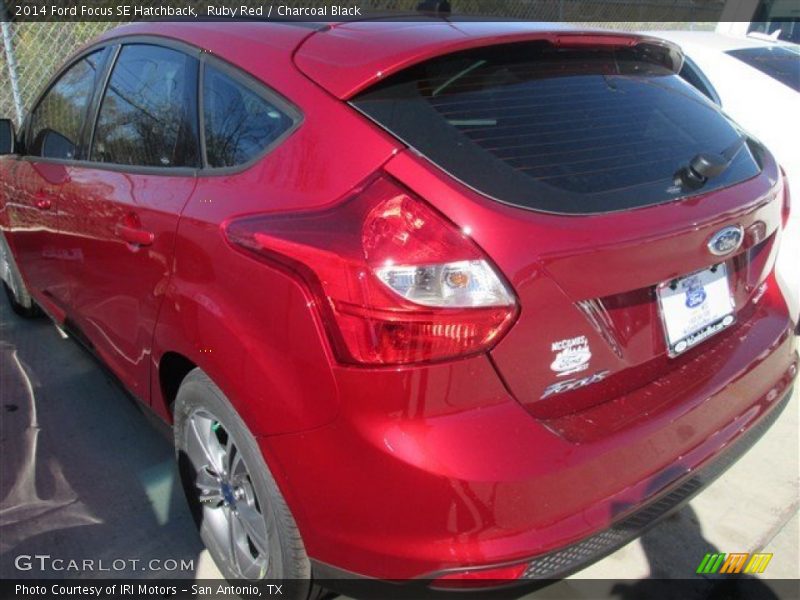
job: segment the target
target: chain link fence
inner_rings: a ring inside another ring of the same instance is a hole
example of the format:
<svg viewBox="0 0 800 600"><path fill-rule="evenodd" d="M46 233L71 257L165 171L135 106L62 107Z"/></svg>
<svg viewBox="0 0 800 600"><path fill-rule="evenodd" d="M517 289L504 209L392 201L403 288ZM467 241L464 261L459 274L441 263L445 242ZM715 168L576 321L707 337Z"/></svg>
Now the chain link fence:
<svg viewBox="0 0 800 600"><path fill-rule="evenodd" d="M627 30L713 28L722 8L723 0L650 0L563 0L543 2L539 0L450 0L454 15L480 15L543 21L566 21L580 23L593 27L603 27ZM0 117L14 118L19 122L44 85L59 66L74 52L106 30L120 24L116 22L4 22L2 24L3 47L0 51ZM420 0L363 0L363 9L412 12L420 5ZM283 4L303 4L289 1ZM0 18L2 9L2 0L0 0Z"/></svg>
<svg viewBox="0 0 800 600"><path fill-rule="evenodd" d="M55 71L72 53L107 29L116 25L116 23L88 22L72 23L51 23L3 23L3 50L0 60L0 116L21 119L20 113L26 111L35 97Z"/></svg>

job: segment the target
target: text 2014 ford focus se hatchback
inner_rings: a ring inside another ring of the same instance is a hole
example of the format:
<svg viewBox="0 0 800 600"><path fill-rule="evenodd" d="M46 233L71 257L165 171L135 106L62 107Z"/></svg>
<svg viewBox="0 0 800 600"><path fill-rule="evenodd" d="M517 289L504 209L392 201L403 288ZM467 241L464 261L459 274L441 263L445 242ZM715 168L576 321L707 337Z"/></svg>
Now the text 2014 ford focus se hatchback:
<svg viewBox="0 0 800 600"><path fill-rule="evenodd" d="M137 24L111 32L71 60L39 97L1 165L4 279L16 311L30 315L39 307L90 347L136 396L173 424L181 475L205 542L225 576L252 579L341 575L422 580L435 587L562 576L612 550L685 501L739 457L781 412L797 372L795 322L772 271L790 196L773 156L676 75L683 60L677 48L645 37L544 28L529 24L370 21L320 26L255 23Z"/></svg>

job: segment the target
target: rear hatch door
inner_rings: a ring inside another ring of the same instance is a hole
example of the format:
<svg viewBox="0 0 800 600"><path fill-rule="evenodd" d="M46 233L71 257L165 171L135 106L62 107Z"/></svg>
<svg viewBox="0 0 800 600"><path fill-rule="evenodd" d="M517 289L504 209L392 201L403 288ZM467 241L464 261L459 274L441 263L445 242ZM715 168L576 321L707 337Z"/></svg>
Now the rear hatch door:
<svg viewBox="0 0 800 600"><path fill-rule="evenodd" d="M482 39L468 36L435 44L422 42L417 54L392 55L382 64L368 61L374 77L343 75L340 81L318 70L319 81L408 145L409 151L395 158L386 168L472 235L509 279L521 302L520 320L492 351L492 359L514 395L537 417L554 418L615 398L675 370L705 352L747 318L750 302L772 266L781 217L780 178L772 156L735 126L711 103L677 76L682 60L676 48L634 36L515 30Z"/></svg>

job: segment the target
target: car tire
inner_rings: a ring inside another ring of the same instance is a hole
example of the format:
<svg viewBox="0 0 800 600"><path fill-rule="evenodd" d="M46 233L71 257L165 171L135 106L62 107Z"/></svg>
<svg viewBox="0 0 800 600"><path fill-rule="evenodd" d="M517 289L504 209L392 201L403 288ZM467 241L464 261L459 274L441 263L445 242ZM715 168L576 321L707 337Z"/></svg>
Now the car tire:
<svg viewBox="0 0 800 600"><path fill-rule="evenodd" d="M229 580L284 580L298 588L290 590L289 597L304 598L316 597L321 589L311 584L311 566L301 537L293 517L272 475L252 434L220 389L198 368L187 375L179 389L174 408L174 435L176 455L184 491L202 539L222 574Z"/></svg>
<svg viewBox="0 0 800 600"><path fill-rule="evenodd" d="M42 314L35 302L28 292L4 235L0 235L0 277L7 297L13 311L18 315L25 318L34 318Z"/></svg>

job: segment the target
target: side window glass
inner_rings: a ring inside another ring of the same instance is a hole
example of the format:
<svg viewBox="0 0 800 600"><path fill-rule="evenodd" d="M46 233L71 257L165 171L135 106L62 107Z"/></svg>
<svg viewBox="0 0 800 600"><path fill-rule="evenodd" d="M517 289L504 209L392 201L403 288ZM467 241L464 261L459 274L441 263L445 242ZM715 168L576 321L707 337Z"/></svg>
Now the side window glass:
<svg viewBox="0 0 800 600"><path fill-rule="evenodd" d="M205 130L206 157L208 166L214 168L242 165L255 158L264 151L293 125L294 119L283 112L263 95L257 92L211 65L205 64L203 81L203 111Z"/></svg>
<svg viewBox="0 0 800 600"><path fill-rule="evenodd" d="M88 106L101 65L102 49L87 56L68 69L49 90L36 107L31 116L28 150L29 155L49 158L74 159Z"/></svg>
<svg viewBox="0 0 800 600"><path fill-rule="evenodd" d="M196 127L196 82L198 61L178 51L153 45L127 45L122 48L113 70L99 110L90 160L112 164L155 167L196 167L199 161Z"/></svg>

